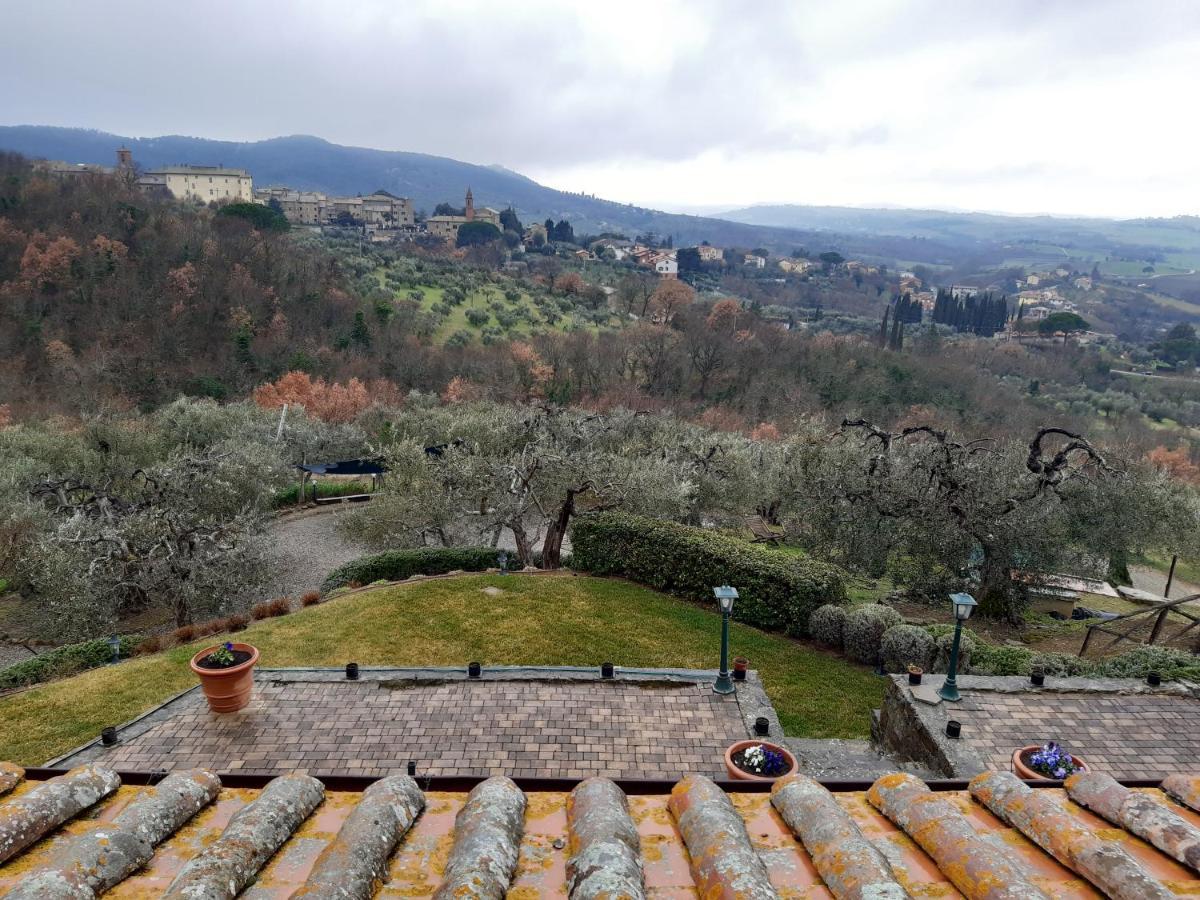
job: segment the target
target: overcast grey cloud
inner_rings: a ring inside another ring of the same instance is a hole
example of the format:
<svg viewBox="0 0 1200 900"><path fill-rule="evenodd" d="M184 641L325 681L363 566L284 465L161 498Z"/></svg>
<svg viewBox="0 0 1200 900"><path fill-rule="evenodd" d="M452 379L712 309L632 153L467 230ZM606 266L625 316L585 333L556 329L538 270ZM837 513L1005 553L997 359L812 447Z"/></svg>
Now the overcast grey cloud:
<svg viewBox="0 0 1200 900"><path fill-rule="evenodd" d="M1200 5L1192 0L877 0L721 2L717 0L505 4L460 0L211 0L207 2L0 0L5 51L0 56L0 122L93 127L139 137L175 133L242 141L305 132L346 144L432 153L479 163L498 163L558 187L665 208L735 206L758 202L930 206L1014 211L1128 215L1200 213L1200 128L1192 109L1200 80Z"/></svg>

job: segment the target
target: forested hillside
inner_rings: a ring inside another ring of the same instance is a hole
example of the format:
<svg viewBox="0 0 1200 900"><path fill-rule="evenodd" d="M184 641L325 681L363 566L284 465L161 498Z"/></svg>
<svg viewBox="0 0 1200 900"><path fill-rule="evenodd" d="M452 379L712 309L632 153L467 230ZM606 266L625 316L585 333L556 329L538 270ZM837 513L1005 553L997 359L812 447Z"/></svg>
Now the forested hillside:
<svg viewBox="0 0 1200 900"><path fill-rule="evenodd" d="M600 267L587 276L615 284L609 295L557 257L535 256L521 275L501 272L486 248L469 251L373 246L263 229L208 208L150 199L115 178L60 180L39 176L18 156L0 158L0 401L6 416L19 420L54 412L78 415L123 408L155 409L183 394L233 401L292 372L311 386L354 385L349 418L375 400L394 400L412 389L452 397L675 411L721 429L786 433L804 416L864 417L890 425L922 418L974 433L1025 434L1052 413L1062 424L1103 429L1108 438L1149 449L1169 438L1154 423L1200 424L1200 400L1184 381L1123 378L1100 352L1074 346L1043 352L912 325L902 350L880 349L874 331L837 333L837 319L787 331L752 303L697 293L681 281L659 280L629 267Z"/></svg>

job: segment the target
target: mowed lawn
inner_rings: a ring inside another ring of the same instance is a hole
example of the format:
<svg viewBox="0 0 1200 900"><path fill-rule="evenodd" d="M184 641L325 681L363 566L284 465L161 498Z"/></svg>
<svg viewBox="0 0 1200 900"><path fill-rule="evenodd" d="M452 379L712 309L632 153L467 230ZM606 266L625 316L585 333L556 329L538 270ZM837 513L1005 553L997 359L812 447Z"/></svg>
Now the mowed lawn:
<svg viewBox="0 0 1200 900"><path fill-rule="evenodd" d="M275 619L258 622L235 636L260 648L260 666L341 666L350 660L365 665L463 665L475 659L485 664L594 665L610 660L619 666L716 668L719 658L720 617L714 611L622 581L565 575L484 575L422 581L349 595ZM123 723L195 683L187 664L190 655L222 638L209 638L188 646L131 660L30 689L0 701L0 758L35 766L95 737L104 726ZM866 669L781 636L734 624L731 630L731 654L746 656L758 671L788 733L795 736L867 738L871 710L879 705L884 682ZM489 586L501 589L499 596L483 592Z"/></svg>

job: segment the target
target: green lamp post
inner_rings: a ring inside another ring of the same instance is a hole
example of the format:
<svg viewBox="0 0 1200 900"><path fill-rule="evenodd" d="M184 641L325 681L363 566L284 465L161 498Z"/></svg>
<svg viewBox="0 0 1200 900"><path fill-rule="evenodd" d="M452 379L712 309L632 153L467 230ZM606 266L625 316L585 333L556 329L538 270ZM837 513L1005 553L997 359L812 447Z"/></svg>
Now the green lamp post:
<svg viewBox="0 0 1200 900"><path fill-rule="evenodd" d="M720 665L718 676L713 686L714 692L721 694L730 694L736 690L730 674L728 660L729 630L729 622L734 602L739 596L736 589L726 584L712 589L722 614L722 623Z"/></svg>
<svg viewBox="0 0 1200 900"><path fill-rule="evenodd" d="M966 593L957 593L950 595L953 606L955 617L955 630L946 679L937 694L946 701L956 702L961 699L957 686L956 676L962 625L968 619L977 603L973 597Z"/></svg>

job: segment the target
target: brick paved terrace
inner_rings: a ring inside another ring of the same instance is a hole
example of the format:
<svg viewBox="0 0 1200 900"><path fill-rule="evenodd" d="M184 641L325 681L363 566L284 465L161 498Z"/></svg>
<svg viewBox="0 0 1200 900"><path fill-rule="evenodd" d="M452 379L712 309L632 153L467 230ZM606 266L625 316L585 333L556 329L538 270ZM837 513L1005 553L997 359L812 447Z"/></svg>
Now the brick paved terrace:
<svg viewBox="0 0 1200 900"><path fill-rule="evenodd" d="M962 724L964 737L992 769L1008 770L1013 748L1055 740L1082 756L1091 767L1119 778L1142 778L1161 777L1195 768L1200 757L1200 700L1172 694L1116 694L1078 693L1064 691L1011 693L977 692L965 695L952 714Z"/></svg>
<svg viewBox="0 0 1200 900"><path fill-rule="evenodd" d="M947 776L969 777L984 769L1009 770L1012 752L1019 747L1056 741L1083 758L1090 767L1119 779L1155 779L1195 768L1200 757L1200 694L1194 686L1176 682L1153 687L1137 679L1047 678L1045 687L1035 688L1023 677L959 676L961 702L932 705L916 700L902 678L893 678L885 698L878 731L885 749L905 758L916 759ZM947 739L944 729L949 718L961 722L961 738ZM941 676L933 680L933 690L941 684Z"/></svg>
<svg viewBox="0 0 1200 900"><path fill-rule="evenodd" d="M485 671L481 679L467 679L462 673L431 670L364 670L361 681L347 681L342 670L261 670L250 705L238 714L211 714L199 689L189 691L120 730L120 744L108 750L94 743L57 761L60 766L95 760L118 770L154 771L204 767L219 771L272 775L292 771L375 776L401 771L410 759L424 775L506 775L517 777L677 778L688 772L723 777L723 752L730 743L748 736L747 722L767 714L775 737L782 733L754 672L735 695L721 696L710 689L715 672L622 671L612 680L601 679L595 670L570 671L523 668Z"/></svg>

